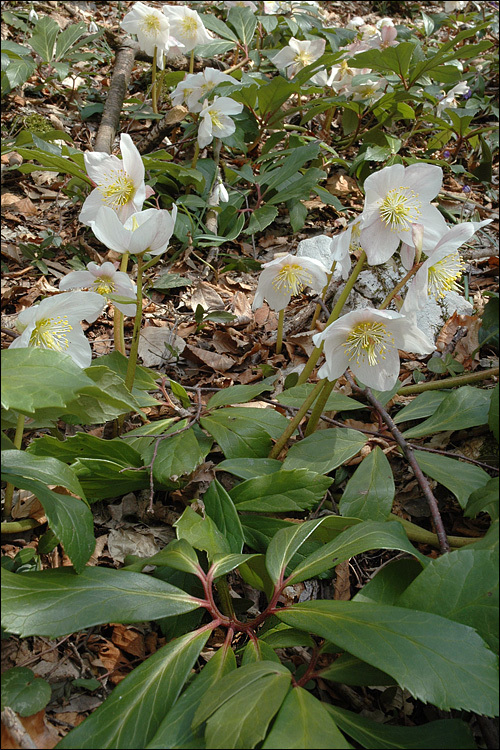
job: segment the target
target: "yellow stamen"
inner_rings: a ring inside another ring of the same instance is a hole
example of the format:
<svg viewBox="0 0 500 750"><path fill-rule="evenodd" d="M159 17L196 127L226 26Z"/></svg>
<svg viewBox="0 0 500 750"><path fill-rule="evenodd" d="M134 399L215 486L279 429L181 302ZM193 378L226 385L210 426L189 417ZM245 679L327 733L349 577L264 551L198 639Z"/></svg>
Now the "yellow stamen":
<svg viewBox="0 0 500 750"><path fill-rule="evenodd" d="M222 122L220 118L220 113L218 110L214 109L210 109L209 111L210 117L212 121L213 126L217 128L222 128Z"/></svg>
<svg viewBox="0 0 500 750"><path fill-rule="evenodd" d="M117 170L113 170L106 175L107 180L97 187L102 194L107 205L115 209L127 204L133 197L135 193L135 187L132 178L122 169Z"/></svg>
<svg viewBox="0 0 500 750"><path fill-rule="evenodd" d="M309 286L313 283L313 279L311 273L305 269L299 264L286 264L277 275L272 282L273 287L278 291L284 294L290 294L295 295L300 293L305 286Z"/></svg>
<svg viewBox="0 0 500 750"><path fill-rule="evenodd" d="M114 292L115 290L115 284L110 278L106 277L98 277L93 285L93 290L97 293L106 296Z"/></svg>
<svg viewBox="0 0 500 750"><path fill-rule="evenodd" d="M466 267L457 251L445 257L428 268L428 294L438 300L443 298L448 291L460 291L456 281L462 274Z"/></svg>
<svg viewBox="0 0 500 750"><path fill-rule="evenodd" d="M410 231L412 223L418 223L418 220L421 215L421 203L418 199L418 195L408 187L401 186L394 188L389 191L380 205L380 217L385 224L390 227L391 231L397 230Z"/></svg>
<svg viewBox="0 0 500 750"><path fill-rule="evenodd" d="M368 321L356 324L352 329L343 345L347 354L349 361L355 360L359 366L361 360L367 358L370 366L376 366L380 358L385 359L384 351L394 347L394 339L384 324L379 322Z"/></svg>
<svg viewBox="0 0 500 750"><path fill-rule="evenodd" d="M196 18L186 17L182 21L182 29L185 36L189 39L195 39L198 29L198 24Z"/></svg>
<svg viewBox="0 0 500 750"><path fill-rule="evenodd" d="M313 62L311 53L305 50L300 50L302 51L298 52L294 59L294 61L300 64L305 67Z"/></svg>
<svg viewBox="0 0 500 750"><path fill-rule="evenodd" d="M52 349L62 352L68 349L69 343L65 332L73 330L66 316L61 316L57 318L46 318L37 322L30 337L29 345L46 349Z"/></svg>
<svg viewBox="0 0 500 750"><path fill-rule="evenodd" d="M141 24L142 29L144 33L156 36L160 30L160 19L153 14L151 14L146 16L143 20Z"/></svg>

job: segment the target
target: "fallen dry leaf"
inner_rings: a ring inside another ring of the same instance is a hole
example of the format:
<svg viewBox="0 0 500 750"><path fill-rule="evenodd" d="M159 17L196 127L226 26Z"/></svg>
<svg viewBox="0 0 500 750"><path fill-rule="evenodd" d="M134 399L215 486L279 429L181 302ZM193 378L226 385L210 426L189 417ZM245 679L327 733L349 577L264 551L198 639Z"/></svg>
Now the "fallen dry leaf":
<svg viewBox="0 0 500 750"><path fill-rule="evenodd" d="M187 345L185 351L185 356L187 356L187 351L193 356L195 360L200 361L210 367L214 370L220 372L225 372L231 368L236 362L230 357L226 355L213 352L197 347Z"/></svg>

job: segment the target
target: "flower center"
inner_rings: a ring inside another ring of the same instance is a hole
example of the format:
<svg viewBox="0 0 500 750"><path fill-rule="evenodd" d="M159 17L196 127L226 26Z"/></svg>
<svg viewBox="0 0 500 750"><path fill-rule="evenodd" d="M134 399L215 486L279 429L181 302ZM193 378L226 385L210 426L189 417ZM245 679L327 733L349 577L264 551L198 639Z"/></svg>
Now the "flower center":
<svg viewBox="0 0 500 750"><path fill-rule="evenodd" d="M418 199L418 195L408 187L400 186L400 187L389 190L384 199L380 205L380 216L382 220L392 231L396 230L411 231L411 223L417 223L421 213L421 203Z"/></svg>
<svg viewBox="0 0 500 750"><path fill-rule="evenodd" d="M360 238L361 232L360 223L358 222L352 226L351 238L350 239L349 252L351 253L359 249L360 245Z"/></svg>
<svg viewBox="0 0 500 750"><path fill-rule="evenodd" d="M106 175L107 181L97 186L104 198L106 204L112 208L117 208L126 204L131 200L135 192L135 187L132 178L122 169L118 170L113 170Z"/></svg>
<svg viewBox="0 0 500 750"><path fill-rule="evenodd" d="M113 293L115 290L115 285L113 281L108 277L98 277L93 284L93 290L97 293L106 296Z"/></svg>
<svg viewBox="0 0 500 750"><path fill-rule="evenodd" d="M186 38L193 40L196 36L198 29L198 24L196 18L186 17L182 20L182 30Z"/></svg>
<svg viewBox="0 0 500 750"><path fill-rule="evenodd" d="M156 37L160 30L160 19L153 14L148 14L143 20L141 24L142 29L145 34L149 34Z"/></svg>
<svg viewBox="0 0 500 750"><path fill-rule="evenodd" d="M214 109L210 109L209 112L212 123L215 128L222 128L222 122L220 118L220 113L218 110Z"/></svg>
<svg viewBox="0 0 500 750"><path fill-rule="evenodd" d="M313 283L313 279L311 273L298 264L286 264L280 271L272 281L272 285L276 290L285 294L295 295L300 293L305 286L309 286Z"/></svg>
<svg viewBox="0 0 500 750"><path fill-rule="evenodd" d="M311 53L304 50L301 50L295 57L295 61L305 67L310 64L314 61L312 57Z"/></svg>
<svg viewBox="0 0 500 750"><path fill-rule="evenodd" d="M456 281L462 274L466 267L459 253L455 252L445 257L428 268L428 286L429 294L437 300L443 298L448 291L460 291Z"/></svg>
<svg viewBox="0 0 500 750"><path fill-rule="evenodd" d="M384 324L379 322L368 321L356 324L352 329L343 345L347 354L349 361L355 360L358 365L367 358L370 366L377 365L379 357L385 360L385 351L389 348L394 348L394 339Z"/></svg>
<svg viewBox="0 0 500 750"><path fill-rule="evenodd" d="M65 332L73 330L66 316L61 316L57 318L46 318L37 322L30 337L29 345L46 349L53 349L61 352L69 348L69 343Z"/></svg>

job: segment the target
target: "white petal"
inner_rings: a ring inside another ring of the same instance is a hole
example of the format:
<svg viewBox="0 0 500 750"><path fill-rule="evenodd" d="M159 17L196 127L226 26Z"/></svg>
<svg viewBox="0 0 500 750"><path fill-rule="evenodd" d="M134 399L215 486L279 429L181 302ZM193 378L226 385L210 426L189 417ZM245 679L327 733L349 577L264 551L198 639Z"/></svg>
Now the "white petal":
<svg viewBox="0 0 500 750"><path fill-rule="evenodd" d="M79 215L79 221L86 226L90 226L91 222L95 220L100 209L104 206L103 197L101 193L98 189L94 189L85 200Z"/></svg>
<svg viewBox="0 0 500 750"><path fill-rule="evenodd" d="M385 355L385 359L373 366L369 366L367 358L362 358L358 365L354 360L349 363L350 369L357 379L364 385L379 391L389 391L395 384L399 375L400 367L400 362L398 352L396 348L386 349Z"/></svg>
<svg viewBox="0 0 500 750"><path fill-rule="evenodd" d="M430 204L422 206L419 222L424 225L424 232L422 248L424 253L428 255L435 247L437 243L443 236L448 229L445 219L437 208Z"/></svg>
<svg viewBox="0 0 500 750"><path fill-rule="evenodd" d="M120 148L123 158L123 163L122 167L125 171L132 179L135 187L138 188L144 181L145 170L142 158L137 148L134 144L130 135L122 132L120 139Z"/></svg>
<svg viewBox="0 0 500 750"><path fill-rule="evenodd" d="M95 220L90 223L91 228L97 239L110 249L120 253L128 252L131 238L131 232L126 230L117 215L111 208L105 206L100 208Z"/></svg>
<svg viewBox="0 0 500 750"><path fill-rule="evenodd" d="M102 152L86 152L84 155L84 162L87 174L92 181L96 184L100 184L103 179L103 174L107 171L114 169L121 169L122 165L121 161L116 156L107 154Z"/></svg>
<svg viewBox="0 0 500 750"><path fill-rule="evenodd" d="M410 187L417 194L422 202L428 202L435 198L442 186L443 176L442 168L438 166L425 163L417 163L411 165L405 169L404 181L400 184Z"/></svg>
<svg viewBox="0 0 500 750"><path fill-rule="evenodd" d="M396 164L391 166L387 167L368 176L365 181L363 186L366 196L366 203L368 203L368 191L372 191L377 198L384 198L390 190L404 184L404 177L405 169L402 164Z"/></svg>
<svg viewBox="0 0 500 750"><path fill-rule="evenodd" d="M413 267L415 259L415 248L405 243L403 243L400 250L400 255L403 267L408 271Z"/></svg>
<svg viewBox="0 0 500 750"><path fill-rule="evenodd" d="M210 144L213 139L212 126L212 121L209 115L208 117L203 117L200 122L198 132L198 143L201 149Z"/></svg>
<svg viewBox="0 0 500 750"><path fill-rule="evenodd" d="M435 350L435 344L408 318L403 317L392 324L391 328L397 348L417 354L429 354Z"/></svg>
<svg viewBox="0 0 500 750"><path fill-rule="evenodd" d="M95 279L94 275L88 271L75 271L71 272L61 279L59 283L59 289L62 291L66 291L74 289L83 289L90 286L94 283Z"/></svg>
<svg viewBox="0 0 500 750"><path fill-rule="evenodd" d="M370 265L378 265L386 262L395 252L399 244L400 240L396 233L391 231L390 228L386 227L380 219L376 219L368 228L362 230L360 236L360 245L367 255L367 260Z"/></svg>

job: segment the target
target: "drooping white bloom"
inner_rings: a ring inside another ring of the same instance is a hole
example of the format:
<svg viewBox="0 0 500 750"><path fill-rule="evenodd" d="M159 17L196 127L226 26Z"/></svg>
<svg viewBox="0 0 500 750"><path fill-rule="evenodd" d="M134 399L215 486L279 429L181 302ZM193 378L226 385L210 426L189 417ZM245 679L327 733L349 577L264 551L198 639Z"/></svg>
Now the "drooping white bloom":
<svg viewBox="0 0 500 750"><path fill-rule="evenodd" d="M143 161L129 134L121 134L120 141L120 148L123 159L101 152L88 152L84 154L85 167L88 175L96 187L85 200L79 216L79 221L88 226L95 218L99 209L103 206L107 206L115 211L122 223L133 213L141 210L146 197L146 188L144 180L145 171Z"/></svg>
<svg viewBox="0 0 500 750"><path fill-rule="evenodd" d="M446 0L444 3L444 8L446 13L451 13L455 11L460 11L464 9L467 5L467 1L461 0Z"/></svg>
<svg viewBox="0 0 500 750"><path fill-rule="evenodd" d="M202 73L192 74L187 74L185 79L179 83L172 93L171 99L174 106L185 102L190 112L197 113L201 111L203 105L200 99L206 99L216 86L223 82L235 83L235 79L229 75L213 68L205 68Z"/></svg>
<svg viewBox="0 0 500 750"><path fill-rule="evenodd" d="M258 6L251 0L224 0L225 6L229 8L236 7L248 7L254 12L258 12Z"/></svg>
<svg viewBox="0 0 500 750"><path fill-rule="evenodd" d="M288 78L292 78L301 70L314 62L323 55L326 43L325 39L319 39L301 41L292 37L287 46L283 47L278 54L271 58L271 62L280 70L284 70ZM319 85L326 85L329 77L325 69L312 76L311 83L315 83Z"/></svg>
<svg viewBox="0 0 500 750"><path fill-rule="evenodd" d="M187 53L192 51L198 45L209 43L213 38L205 27L197 11L191 9L184 5L174 6L164 5L162 9L164 14L170 23L171 32L175 38L179 41L182 49L178 51Z"/></svg>
<svg viewBox="0 0 500 750"><path fill-rule="evenodd" d="M91 262L87 266L87 270L72 271L60 280L59 287L61 291L66 291L78 289L87 289L103 296L108 299L112 295L130 298L131 304L112 302L124 315L132 316L136 315L136 286L127 274L117 270L112 262L106 262L101 265Z"/></svg>
<svg viewBox="0 0 500 750"><path fill-rule="evenodd" d="M332 261L336 260L336 265L333 277L340 277L345 280L349 277L351 269L351 259L350 254L359 249L360 245L361 223L360 219L357 219L349 225L345 231L337 235L332 238Z"/></svg>
<svg viewBox="0 0 500 750"><path fill-rule="evenodd" d="M89 24L88 30L90 34L97 33L99 30L97 24L93 21L92 20Z"/></svg>
<svg viewBox="0 0 500 750"><path fill-rule="evenodd" d="M316 348L323 342L324 348L325 362L317 373L319 378L326 378L331 381L337 379L349 367L354 375L366 386L382 391L390 390L395 384L399 374L400 366L398 348L418 354L429 354L435 349L434 345L411 320L397 312L365 308L348 313L332 323L323 331L312 337Z"/></svg>
<svg viewBox="0 0 500 750"><path fill-rule="evenodd" d="M365 196L365 203L362 215L363 223L360 242L367 255L368 262L372 265L377 265L385 262L393 255L401 241L412 246L412 224L418 223L424 225L423 252L429 252L447 229L445 221L438 209L429 203L441 189L443 176L442 169L438 166L425 163L417 163L408 167L398 164L380 170L369 176L364 182Z"/></svg>
<svg viewBox="0 0 500 750"><path fill-rule="evenodd" d="M365 22L363 18L358 16L354 16L356 17L351 18L348 23L347 22L346 28L350 30L357 31L359 27L364 26Z"/></svg>
<svg viewBox="0 0 500 750"><path fill-rule="evenodd" d="M227 190L221 178L219 178L216 183L213 195L216 206L220 202L229 202L229 195Z"/></svg>
<svg viewBox="0 0 500 750"><path fill-rule="evenodd" d="M235 132L236 127L233 121L229 115L239 114L243 109L243 104L235 101L228 97L222 97L215 96L212 102L205 101L200 112L200 116L198 134L198 143L201 149L212 142L213 138L223 138L228 136Z"/></svg>
<svg viewBox="0 0 500 750"><path fill-rule="evenodd" d="M154 57L156 47L158 67L163 67L163 54L168 52L171 46L183 46L176 38L171 37L170 23L166 16L159 10L140 2L136 2L125 16L120 25L126 32L136 34L140 48L147 54Z"/></svg>
<svg viewBox="0 0 500 750"><path fill-rule="evenodd" d="M315 10L320 11L319 4L314 0L301 0L300 2L290 1L277 1L271 0L269 1L265 1L263 5L264 14L276 14L281 13L283 14L292 13L296 10Z"/></svg>
<svg viewBox="0 0 500 750"><path fill-rule="evenodd" d="M35 24L39 19L37 12L35 11L33 7L30 10L29 14L28 19L32 24Z"/></svg>
<svg viewBox="0 0 500 750"><path fill-rule="evenodd" d="M447 230L430 253L428 258L422 265L413 278L409 288L401 310L404 315L424 308L428 303L430 297L438 301L444 297L448 291L461 291L456 282L462 275L466 267L457 249L470 239L480 227L490 224L492 219L479 222L468 222L458 224Z"/></svg>
<svg viewBox="0 0 500 750"><path fill-rule="evenodd" d="M141 255L146 252L154 256L165 253L174 230L177 213L177 207L173 205L171 214L168 210L149 209L136 213L129 217L124 224L119 221L115 213L107 207L102 207L98 213L96 218L90 225L94 234L106 247L119 253L129 252L134 255Z"/></svg>
<svg viewBox="0 0 500 750"><path fill-rule="evenodd" d="M354 101L364 101L371 104L373 102L382 97L384 92L380 90L381 86L386 83L385 79L377 79L369 79L361 83L354 85L351 83L346 89L345 93L351 96Z"/></svg>
<svg viewBox="0 0 500 750"><path fill-rule="evenodd" d="M80 325L80 320L85 320L90 323L94 322L100 315L106 303L102 296L93 292L68 292L42 300L38 305L30 307L19 314L16 324L21 335L12 342L9 348L16 348L35 347L54 350L69 355L81 367L88 367L91 363L92 355L90 345Z"/></svg>
<svg viewBox="0 0 500 750"><path fill-rule="evenodd" d="M261 307L265 298L273 310L278 311L283 310L288 304L293 295L300 294L305 287L309 287L317 292L321 292L327 282L327 268L318 260L286 254L263 264L252 308L256 309Z"/></svg>
<svg viewBox="0 0 500 750"><path fill-rule="evenodd" d="M466 81L462 81L457 84L444 95L439 102L436 110L438 116L441 116L444 110L448 108L458 108L457 96L462 96L468 93L470 89Z"/></svg>

